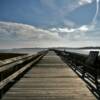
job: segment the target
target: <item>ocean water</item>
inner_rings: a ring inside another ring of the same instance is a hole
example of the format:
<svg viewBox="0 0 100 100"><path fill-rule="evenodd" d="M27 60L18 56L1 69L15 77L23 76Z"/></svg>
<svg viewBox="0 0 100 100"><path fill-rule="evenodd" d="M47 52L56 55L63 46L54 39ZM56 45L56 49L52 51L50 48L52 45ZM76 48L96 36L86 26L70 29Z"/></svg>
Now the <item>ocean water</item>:
<svg viewBox="0 0 100 100"><path fill-rule="evenodd" d="M64 51L73 52L83 54L88 55L90 51L99 51L99 56L100 54L100 49L60 49L58 50Z"/></svg>
<svg viewBox="0 0 100 100"><path fill-rule="evenodd" d="M31 49L14 49L4 50L1 52L6 53L23 53L32 54L36 54L36 53L44 50L48 50L46 49L39 49L35 48L37 49L33 48ZM73 52L77 53L84 54L88 55L90 51L99 51L99 56L100 54L100 49L65 49L65 52L66 51ZM63 51L64 51L64 49L57 49Z"/></svg>
<svg viewBox="0 0 100 100"><path fill-rule="evenodd" d="M73 52L77 53L84 54L88 55L90 51L99 51L99 56L100 54L100 49L66 49L65 51Z"/></svg>

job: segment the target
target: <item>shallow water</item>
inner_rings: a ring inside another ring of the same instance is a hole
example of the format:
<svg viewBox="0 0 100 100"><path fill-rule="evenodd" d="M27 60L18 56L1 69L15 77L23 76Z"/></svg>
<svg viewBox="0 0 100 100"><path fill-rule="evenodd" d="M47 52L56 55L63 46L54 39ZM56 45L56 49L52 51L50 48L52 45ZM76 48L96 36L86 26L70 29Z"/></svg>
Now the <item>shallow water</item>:
<svg viewBox="0 0 100 100"><path fill-rule="evenodd" d="M90 51L99 51L99 56L100 54L100 49L65 49L65 51L73 52L77 53L84 54L88 55ZM64 50L63 48L62 50Z"/></svg>
<svg viewBox="0 0 100 100"><path fill-rule="evenodd" d="M88 49L86 50L70 50L73 52L84 54L89 54L90 51L99 51L100 52L100 48L99 50L97 49ZM99 53L99 54L100 54L100 53Z"/></svg>

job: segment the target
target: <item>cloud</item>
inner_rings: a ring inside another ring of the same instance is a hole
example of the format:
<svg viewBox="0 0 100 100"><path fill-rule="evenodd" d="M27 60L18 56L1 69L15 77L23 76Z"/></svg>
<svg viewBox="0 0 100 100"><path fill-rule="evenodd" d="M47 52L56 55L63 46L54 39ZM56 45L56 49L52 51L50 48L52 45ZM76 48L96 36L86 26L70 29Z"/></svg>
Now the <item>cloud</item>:
<svg viewBox="0 0 100 100"><path fill-rule="evenodd" d="M50 32L47 30L42 29L34 27L34 26L23 24L16 23L6 22L0 22L0 35L4 36L9 37L13 36L14 38L18 39L22 40L20 39L24 40L29 39L27 40L31 39L30 40L38 39L42 39L43 38L44 40L44 36L46 39L54 39L52 38L57 39L59 39L59 37L57 33L54 33ZM11 39L13 39L12 37Z"/></svg>
<svg viewBox="0 0 100 100"><path fill-rule="evenodd" d="M0 48L4 48L4 47L8 48L21 47L49 47L66 46L82 46L87 45L85 46L89 45L85 43L89 43L94 45L96 45L96 43L95 41L99 41L97 43L97 45L100 43L99 40L100 35L96 31L94 32L98 35L96 36L95 37L93 30L94 30L94 26L84 25L83 25L79 27L68 28L68 27L63 28L59 27L60 28L54 28L46 30L29 25L19 23L5 22L0 22ZM94 44L93 43L92 40L93 42L94 40Z"/></svg>
<svg viewBox="0 0 100 100"><path fill-rule="evenodd" d="M79 6L80 5L90 4L95 0L79 0L78 4L79 2Z"/></svg>
<svg viewBox="0 0 100 100"><path fill-rule="evenodd" d="M12 42L12 44L17 44L14 46L20 45L18 46L23 46L24 43L24 47L26 43L26 46L34 46L32 47L37 46L41 46L42 48L42 45L48 46L53 43L57 41L60 41L61 38L60 37L58 34L59 33L53 32L53 33L47 30L42 29L34 27L34 26L23 24L8 22L0 22L0 42L2 42L2 44L0 44L0 45L4 45L3 41L4 42L6 42L5 45L6 43L9 44Z"/></svg>
<svg viewBox="0 0 100 100"><path fill-rule="evenodd" d="M77 9L80 8L81 5L83 8L83 4L85 7L86 4L90 4L95 0L60 0L62 1L58 0L40 0L41 5L44 7L44 13L46 10L46 13L50 12L49 13L48 15L52 17L53 20L54 18L57 22L58 23L59 22L63 19L64 20L63 23L65 26L66 24L69 25L66 23L70 21L65 17L67 16L72 12ZM70 22L72 22L71 20Z"/></svg>
<svg viewBox="0 0 100 100"><path fill-rule="evenodd" d="M57 32L61 35L59 36L62 36L64 42L66 43L67 42L68 44L69 40L73 45L76 44L74 45L83 44L80 42L85 42L85 44L87 40L88 41L87 44L90 40L90 42L94 41L98 41L99 39L98 39L100 36L100 34L98 34L98 30L96 29L95 25L83 25L79 27L67 28L69 27L61 28L53 28L49 30L53 32ZM96 43L98 44L100 42Z"/></svg>
<svg viewBox="0 0 100 100"><path fill-rule="evenodd" d="M51 28L53 29L49 29L53 32L63 33L68 32L74 32L75 30L74 29L62 28Z"/></svg>
<svg viewBox="0 0 100 100"><path fill-rule="evenodd" d="M64 32L68 33L79 32L86 32L94 29L94 25L83 25L77 28L67 28L69 27L61 28L54 28L50 29L50 31L55 32L62 33L66 33Z"/></svg>
<svg viewBox="0 0 100 100"><path fill-rule="evenodd" d="M86 32L90 30L90 26L86 25L82 25L82 26L76 29L77 30L79 30L81 32Z"/></svg>

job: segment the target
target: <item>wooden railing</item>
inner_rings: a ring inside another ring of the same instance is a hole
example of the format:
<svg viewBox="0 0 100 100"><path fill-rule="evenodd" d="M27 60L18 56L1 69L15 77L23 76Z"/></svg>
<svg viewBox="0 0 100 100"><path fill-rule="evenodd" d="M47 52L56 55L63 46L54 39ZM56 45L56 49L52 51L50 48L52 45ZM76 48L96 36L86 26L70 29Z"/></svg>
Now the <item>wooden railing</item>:
<svg viewBox="0 0 100 100"><path fill-rule="evenodd" d="M4 66L17 61L25 58L29 56L32 56L27 54L25 55L20 56L7 59L3 60L2 63L1 65L0 63L0 67Z"/></svg>
<svg viewBox="0 0 100 100"><path fill-rule="evenodd" d="M15 61L11 63L5 65L1 67L0 68L0 90L1 94L0 92L1 95L3 91L6 86L11 82L15 81L17 77L18 77L22 74L28 69L32 67L31 66L39 61L48 51L44 51L40 52L35 55L28 56L15 62Z"/></svg>
<svg viewBox="0 0 100 100"><path fill-rule="evenodd" d="M77 70L82 74L82 78L86 78L87 76L92 78L92 81L93 79L95 86L96 84L97 89L100 89L100 81L99 83L100 79L100 59L98 55L99 52L97 51L92 51L88 54L90 55L85 55L77 53L70 52L64 51L54 50L55 52L63 58L64 58L65 61L71 65L71 67L75 70L73 71L77 71Z"/></svg>

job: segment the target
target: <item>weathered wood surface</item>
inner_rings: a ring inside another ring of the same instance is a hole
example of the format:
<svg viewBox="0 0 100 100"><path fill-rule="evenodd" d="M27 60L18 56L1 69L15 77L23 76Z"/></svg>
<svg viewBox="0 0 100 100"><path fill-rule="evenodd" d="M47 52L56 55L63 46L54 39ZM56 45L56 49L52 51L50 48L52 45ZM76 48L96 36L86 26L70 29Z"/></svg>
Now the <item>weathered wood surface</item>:
<svg viewBox="0 0 100 100"><path fill-rule="evenodd" d="M86 85L71 69L65 64L63 62L55 53L50 51L37 65L33 66L33 68L25 74L23 78L22 78L12 87L9 90L3 97L2 100L96 100L96 99L91 93L88 89Z"/></svg>
<svg viewBox="0 0 100 100"><path fill-rule="evenodd" d="M30 68L33 63L36 63L40 58L41 60L42 54L41 56L37 58L33 61L32 61L17 71L3 80L0 82L0 89L4 88L7 84L15 78L22 73L27 69ZM30 60L32 58L31 56Z"/></svg>
<svg viewBox="0 0 100 100"><path fill-rule="evenodd" d="M1 64L0 63L0 67L4 67L6 65L19 61L26 58L30 56L31 55L24 55L16 57L3 60Z"/></svg>
<svg viewBox="0 0 100 100"><path fill-rule="evenodd" d="M15 61L11 63L5 65L1 67L0 68L0 72L7 70L10 68L11 68L16 65L23 63L24 61L29 59L33 57L33 54L32 56L28 56L21 59Z"/></svg>

